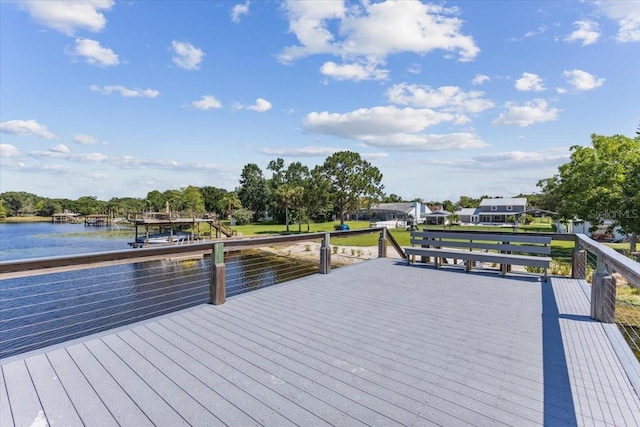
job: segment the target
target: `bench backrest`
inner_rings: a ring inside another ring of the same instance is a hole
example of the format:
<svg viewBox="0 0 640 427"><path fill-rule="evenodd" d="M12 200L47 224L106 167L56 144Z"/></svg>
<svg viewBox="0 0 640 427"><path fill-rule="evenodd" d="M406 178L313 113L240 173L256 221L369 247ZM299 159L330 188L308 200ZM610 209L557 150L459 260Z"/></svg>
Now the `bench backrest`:
<svg viewBox="0 0 640 427"><path fill-rule="evenodd" d="M472 250L492 250L546 255L550 254L551 237L541 236L529 236L525 234L512 234L506 235L484 234L480 232L474 232L464 233L440 231L424 231L411 231L411 244L427 247L432 246L467 249Z"/></svg>

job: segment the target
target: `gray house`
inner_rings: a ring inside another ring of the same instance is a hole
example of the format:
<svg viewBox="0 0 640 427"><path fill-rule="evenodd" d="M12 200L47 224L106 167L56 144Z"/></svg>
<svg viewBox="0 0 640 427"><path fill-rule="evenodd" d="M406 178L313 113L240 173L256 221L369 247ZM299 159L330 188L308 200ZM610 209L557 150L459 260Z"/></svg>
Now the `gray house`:
<svg viewBox="0 0 640 427"><path fill-rule="evenodd" d="M527 198L496 198L494 199L484 199L480 202L480 206L476 208L463 208L456 211L460 221L463 224L501 225L508 225L507 218L513 215L518 216L524 214L527 209Z"/></svg>

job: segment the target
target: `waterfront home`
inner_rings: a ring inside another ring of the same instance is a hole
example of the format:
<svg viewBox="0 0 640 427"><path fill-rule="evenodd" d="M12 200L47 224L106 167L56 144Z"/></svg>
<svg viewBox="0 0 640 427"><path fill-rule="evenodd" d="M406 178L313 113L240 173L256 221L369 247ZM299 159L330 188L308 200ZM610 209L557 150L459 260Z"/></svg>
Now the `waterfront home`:
<svg viewBox="0 0 640 427"><path fill-rule="evenodd" d="M354 219L359 220L368 220L373 223L403 223L403 225L407 222L424 223L427 215L432 212L425 204L415 201L413 202L387 203L374 204L370 209L362 209L355 213Z"/></svg>
<svg viewBox="0 0 640 427"><path fill-rule="evenodd" d="M477 208L463 208L456 211L460 221L462 224L483 225L511 225L507 220L509 216L519 216L523 214L527 211L527 198L494 198L492 199L483 199Z"/></svg>

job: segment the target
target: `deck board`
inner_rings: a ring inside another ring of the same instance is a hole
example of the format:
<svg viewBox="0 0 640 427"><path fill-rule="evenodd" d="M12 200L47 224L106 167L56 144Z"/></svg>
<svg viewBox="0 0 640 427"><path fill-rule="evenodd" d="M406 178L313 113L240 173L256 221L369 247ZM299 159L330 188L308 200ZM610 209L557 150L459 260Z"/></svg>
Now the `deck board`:
<svg viewBox="0 0 640 427"><path fill-rule="evenodd" d="M29 425L43 417L64 425L341 426L462 426L466 425L517 426L640 426L640 402L602 325L589 319L589 301L578 281L556 277L543 284L537 276L511 274L506 277L482 271L467 273L455 268L438 269L384 258L336 270L329 275L317 275L230 298L221 306L203 305L57 347L0 361L0 425Z"/></svg>
<svg viewBox="0 0 640 427"><path fill-rule="evenodd" d="M60 381L57 377L56 373L44 354L32 357L26 360L26 364L35 386L38 397L42 405L47 418L52 425L63 425L71 427L84 425L73 405Z"/></svg>

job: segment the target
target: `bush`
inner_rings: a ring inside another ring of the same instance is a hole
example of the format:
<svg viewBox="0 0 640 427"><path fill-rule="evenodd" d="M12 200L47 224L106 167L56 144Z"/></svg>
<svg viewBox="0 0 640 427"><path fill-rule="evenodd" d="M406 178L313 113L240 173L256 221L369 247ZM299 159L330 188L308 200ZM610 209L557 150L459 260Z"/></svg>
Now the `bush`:
<svg viewBox="0 0 640 427"><path fill-rule="evenodd" d="M238 225L244 225L248 224L252 221L253 217L253 216L252 212L246 209L242 208L237 210L236 210L233 215L236 221L237 226Z"/></svg>

